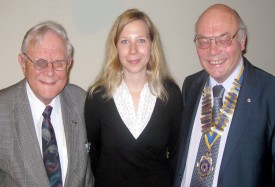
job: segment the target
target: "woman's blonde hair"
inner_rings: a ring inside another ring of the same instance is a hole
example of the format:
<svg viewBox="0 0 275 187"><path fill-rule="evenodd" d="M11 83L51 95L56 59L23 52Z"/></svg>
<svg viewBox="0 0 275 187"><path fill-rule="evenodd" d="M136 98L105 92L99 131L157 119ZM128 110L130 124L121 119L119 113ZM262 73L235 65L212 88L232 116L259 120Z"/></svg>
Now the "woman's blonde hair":
<svg viewBox="0 0 275 187"><path fill-rule="evenodd" d="M115 90L120 84L122 80L122 66L118 54L117 45L118 39L125 26L129 23L136 20L143 20L148 27L150 39L152 44L151 50L150 59L148 63L147 68L150 72L148 81L151 92L156 96L162 100L168 100L168 95L163 83L165 80L169 80L173 81L168 72L162 47L159 34L156 28L153 23L147 15L137 9L129 9L124 12L117 18L110 31L106 43L106 49L105 64L102 71L97 78L95 82L89 89L90 94L101 89L104 89L104 93L103 97L110 99L112 97Z"/></svg>

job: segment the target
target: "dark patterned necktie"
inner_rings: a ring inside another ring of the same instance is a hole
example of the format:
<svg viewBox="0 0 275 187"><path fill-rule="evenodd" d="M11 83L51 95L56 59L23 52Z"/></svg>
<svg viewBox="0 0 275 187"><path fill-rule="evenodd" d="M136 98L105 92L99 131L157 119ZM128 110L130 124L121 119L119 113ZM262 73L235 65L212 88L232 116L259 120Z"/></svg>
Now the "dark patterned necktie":
<svg viewBox="0 0 275 187"><path fill-rule="evenodd" d="M42 124L42 141L43 159L46 171L49 178L50 184L53 187L62 187L62 179L61 168L58 150L55 134L51 121L50 115L51 115L52 108L51 106L47 106L43 113L44 118Z"/></svg>
<svg viewBox="0 0 275 187"><path fill-rule="evenodd" d="M199 146L197 155L190 185L190 187L212 187L213 181L216 165L217 157L219 149L220 139L222 138L220 138L215 142L211 148L211 154L213 170L208 176L203 176L205 177L200 176L199 172L198 171L197 163L201 161L199 160L204 156L206 152L209 152L208 148L207 148L203 134L201 137L200 144ZM213 103L212 118L213 123L218 116L223 103L222 101L225 90L223 86L221 85L217 85L213 87L213 96L214 100Z"/></svg>
<svg viewBox="0 0 275 187"><path fill-rule="evenodd" d="M213 105L213 110L212 119L215 121L219 114L220 110L221 106L222 108L223 103L224 102L222 102L225 89L224 88L222 85L217 85L213 87L213 96L214 100Z"/></svg>

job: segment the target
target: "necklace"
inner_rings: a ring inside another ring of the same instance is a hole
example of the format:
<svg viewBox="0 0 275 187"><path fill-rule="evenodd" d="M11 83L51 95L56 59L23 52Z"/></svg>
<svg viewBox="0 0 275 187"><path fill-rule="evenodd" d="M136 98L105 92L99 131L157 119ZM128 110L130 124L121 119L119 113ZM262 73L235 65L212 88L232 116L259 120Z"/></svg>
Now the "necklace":
<svg viewBox="0 0 275 187"><path fill-rule="evenodd" d="M211 96L212 92L209 83L209 79L204 88L202 95L202 102L201 121L202 127L201 131L203 134L206 146L207 146L208 150L201 158L199 162L197 163L198 171L201 177L205 177L209 175L214 169L212 165L211 149L214 144L220 137L222 135L225 128L228 124L231 117L235 109L240 89L243 77L244 64L238 76L234 81L233 85L228 94L225 98L223 105L217 118L213 123L212 120L212 101Z"/></svg>

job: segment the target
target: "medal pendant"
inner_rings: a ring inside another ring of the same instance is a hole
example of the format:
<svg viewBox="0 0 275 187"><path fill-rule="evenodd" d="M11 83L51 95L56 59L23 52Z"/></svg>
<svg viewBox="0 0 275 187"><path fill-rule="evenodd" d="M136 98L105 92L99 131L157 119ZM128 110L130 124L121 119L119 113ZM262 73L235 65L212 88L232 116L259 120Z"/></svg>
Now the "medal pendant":
<svg viewBox="0 0 275 187"><path fill-rule="evenodd" d="M209 176L213 170L212 162L212 158L210 157L209 153L206 153L206 155L202 156L200 160L197 164L196 166L198 169L198 171L199 175L203 178Z"/></svg>

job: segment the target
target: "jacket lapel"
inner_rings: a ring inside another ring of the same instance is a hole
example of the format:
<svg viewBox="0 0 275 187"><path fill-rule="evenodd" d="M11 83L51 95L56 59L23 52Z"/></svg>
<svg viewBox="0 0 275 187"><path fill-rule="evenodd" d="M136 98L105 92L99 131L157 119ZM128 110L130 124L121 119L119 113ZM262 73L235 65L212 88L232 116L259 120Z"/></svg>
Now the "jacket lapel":
<svg viewBox="0 0 275 187"><path fill-rule="evenodd" d="M48 178L45 169L39 145L37 138L31 111L26 91L25 82L26 81L22 81L19 85L15 98L18 102L17 101L14 108L15 116L15 125L16 123L15 129L17 136L18 140L18 144L21 149L17 151L21 151L23 156L22 160L24 161L26 166L30 172L35 178L37 182L37 186L48 186L49 184Z"/></svg>
<svg viewBox="0 0 275 187"><path fill-rule="evenodd" d="M245 65L246 67L244 73L244 78L240 91L236 107L234 112L229 131L223 156L220 170L219 177L220 178L226 170L225 168L229 163L231 156L233 153L235 148L238 144L243 133L245 133L246 129L248 129L249 123L242 123L242 121L249 121L249 119L252 114L253 107L250 106L249 100L254 100L255 96L256 93L254 89L253 89L257 83L255 80L255 74L254 69L253 69L251 64L244 58Z"/></svg>
<svg viewBox="0 0 275 187"><path fill-rule="evenodd" d="M76 112L75 113L76 110L74 105L71 101L70 95L66 92L66 88L62 93L60 98L62 110L63 121L66 140L67 149L68 161L68 165L66 177L64 186L70 186L71 181L74 177L73 175L74 167L76 164L78 156L79 152L78 154L77 144L79 137L77 137L78 131L78 127L79 127L78 123L80 123L79 118Z"/></svg>
<svg viewBox="0 0 275 187"><path fill-rule="evenodd" d="M186 161L188 153L189 145L191 137L193 127L197 109L199 104L200 98L205 84L208 77L208 75L204 70L203 73L200 73L198 78L191 79L186 82L186 87L182 89L183 93L183 102L187 104L186 106L184 103L184 112L182 116L182 125L180 134L181 136L180 141L180 145L179 150L180 148L178 159L179 157L179 162L180 172L183 176L184 168L185 170Z"/></svg>

